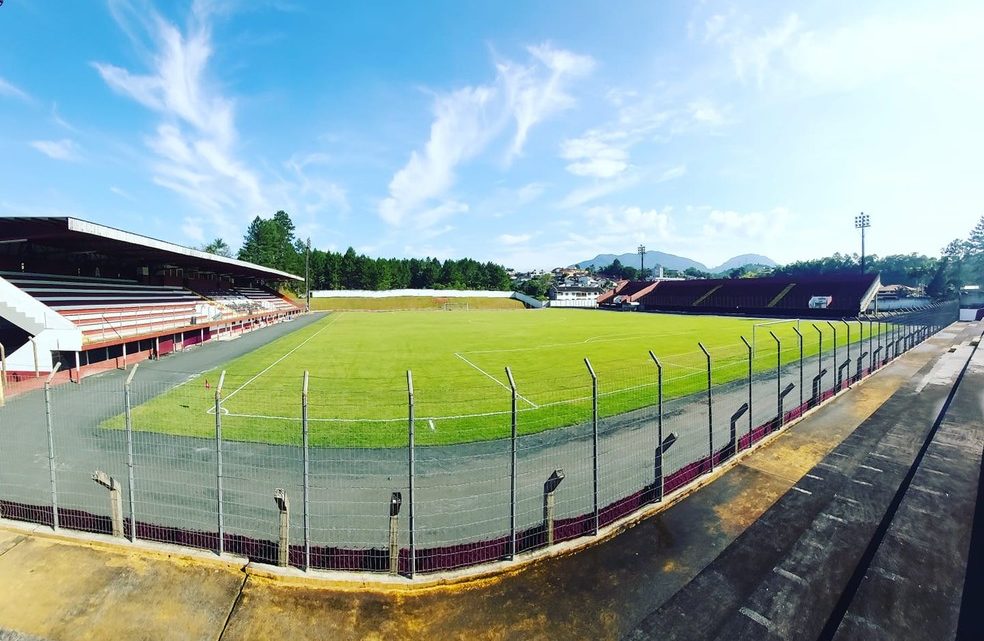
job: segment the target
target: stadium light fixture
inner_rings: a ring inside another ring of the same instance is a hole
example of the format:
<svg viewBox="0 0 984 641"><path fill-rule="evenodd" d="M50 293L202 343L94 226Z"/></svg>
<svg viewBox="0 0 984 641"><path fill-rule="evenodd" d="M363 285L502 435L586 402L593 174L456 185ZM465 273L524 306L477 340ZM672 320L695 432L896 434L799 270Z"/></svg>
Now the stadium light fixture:
<svg viewBox="0 0 984 641"><path fill-rule="evenodd" d="M855 217L855 227L861 230L861 273L864 274L865 270L865 229L870 228L870 216L862 212L862 213Z"/></svg>
<svg viewBox="0 0 984 641"><path fill-rule="evenodd" d="M646 248L644 244L640 244L637 250L640 256L640 280L645 280L644 273L644 259L646 251Z"/></svg>

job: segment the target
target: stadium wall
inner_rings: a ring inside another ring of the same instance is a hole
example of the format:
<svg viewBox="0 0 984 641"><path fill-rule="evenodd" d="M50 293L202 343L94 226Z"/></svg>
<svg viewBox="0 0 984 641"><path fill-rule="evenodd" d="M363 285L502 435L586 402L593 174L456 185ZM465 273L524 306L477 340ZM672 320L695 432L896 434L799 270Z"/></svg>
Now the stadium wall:
<svg viewBox="0 0 984 641"><path fill-rule="evenodd" d="M311 298L382 298L415 296L422 297L471 298L509 298L517 300L532 308L541 308L545 306L543 302L520 292L510 291L466 290L420 289L394 289L377 291L371 290L315 290L311 292Z"/></svg>

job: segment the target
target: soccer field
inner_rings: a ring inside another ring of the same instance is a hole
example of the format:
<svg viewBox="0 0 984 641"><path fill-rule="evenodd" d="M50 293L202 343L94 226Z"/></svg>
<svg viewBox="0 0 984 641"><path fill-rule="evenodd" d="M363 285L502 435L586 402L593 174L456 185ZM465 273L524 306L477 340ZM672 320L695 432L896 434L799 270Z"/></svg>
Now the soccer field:
<svg viewBox="0 0 984 641"><path fill-rule="evenodd" d="M312 446L385 447L407 444L407 370L413 370L417 442L423 445L492 439L509 435L511 394L505 368L510 367L517 386L518 431L530 433L589 420L591 413L591 379L583 359L589 359L598 377L600 416L610 416L656 403L656 368L647 351L652 350L663 364L664 395L667 399L701 391L706 385L706 360L697 343L702 342L712 355L714 384L743 379L747 374L747 351L739 336L752 340L753 326L757 324L756 371L774 370L777 354L770 330L783 342L782 361L792 362L800 357L794 320L761 326L763 319L548 309L505 311L359 313L340 311L207 373L190 375L186 382L133 409L133 429L196 436L214 435L214 389L223 368L226 372L220 408L224 439L299 445L303 371L310 371L308 413ZM803 323L805 355L817 354L817 332ZM818 323L824 331L824 350L832 347L832 331ZM839 323L838 344L846 343L845 326ZM122 416L108 421L111 427L123 426ZM852 337L857 338L858 323L852 323Z"/></svg>

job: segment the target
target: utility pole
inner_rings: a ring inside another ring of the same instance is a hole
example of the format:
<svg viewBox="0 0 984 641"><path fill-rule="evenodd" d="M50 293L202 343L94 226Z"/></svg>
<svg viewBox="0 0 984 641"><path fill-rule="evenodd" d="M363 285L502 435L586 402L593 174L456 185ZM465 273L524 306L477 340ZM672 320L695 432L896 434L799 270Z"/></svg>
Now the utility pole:
<svg viewBox="0 0 984 641"><path fill-rule="evenodd" d="M865 260L865 229L870 227L870 216L862 212L861 214L855 217L855 227L861 230L861 273L864 274L866 265Z"/></svg>
<svg viewBox="0 0 984 641"><path fill-rule="evenodd" d="M305 312L310 312L310 286L309 273L310 251L311 244L310 237L308 237L306 245L305 264L305 285L306 289L305 298Z"/></svg>
<svg viewBox="0 0 984 641"><path fill-rule="evenodd" d="M640 244L637 250L640 256L640 280L646 280L644 276L644 260L646 248L643 244Z"/></svg>

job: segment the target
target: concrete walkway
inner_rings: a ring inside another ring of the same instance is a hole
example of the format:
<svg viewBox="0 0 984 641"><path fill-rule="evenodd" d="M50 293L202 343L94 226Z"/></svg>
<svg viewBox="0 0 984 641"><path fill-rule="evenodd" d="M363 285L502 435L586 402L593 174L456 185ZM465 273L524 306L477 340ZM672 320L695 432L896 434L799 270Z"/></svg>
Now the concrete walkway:
<svg viewBox="0 0 984 641"><path fill-rule="evenodd" d="M784 495L919 371L932 366L961 338L962 328L945 330L737 462L708 485L613 538L578 553L544 559L501 576L409 591L405 585L382 587L274 574L267 568L182 549L130 547L99 536L84 540L52 534L50 529L0 521L0 639L192 639L617 639L632 631L704 571Z"/></svg>

